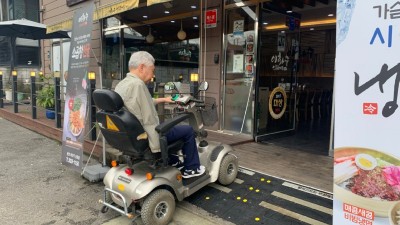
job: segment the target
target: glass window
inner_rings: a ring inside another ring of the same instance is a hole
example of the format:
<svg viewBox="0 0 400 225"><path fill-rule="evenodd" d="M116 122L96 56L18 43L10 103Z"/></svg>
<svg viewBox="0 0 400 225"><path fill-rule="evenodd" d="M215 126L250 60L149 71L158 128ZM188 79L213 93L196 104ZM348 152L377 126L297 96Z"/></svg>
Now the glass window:
<svg viewBox="0 0 400 225"><path fill-rule="evenodd" d="M25 18L32 21L39 22L39 1L37 0L9 0L9 20L20 19Z"/></svg>
<svg viewBox="0 0 400 225"><path fill-rule="evenodd" d="M261 138L271 135L288 133L293 131L295 127L295 123L296 97L295 88L297 81L297 75L300 44L299 27L300 19L290 16L270 11L264 10L261 12L260 37L259 61L258 74L258 100L256 113L257 125L256 133Z"/></svg>
<svg viewBox="0 0 400 225"><path fill-rule="evenodd" d="M10 50L10 41L8 37L4 37L0 36L0 65L10 65L11 54Z"/></svg>
<svg viewBox="0 0 400 225"><path fill-rule="evenodd" d="M8 11L7 0L0 0L0 21L7 21L8 19Z"/></svg>
<svg viewBox="0 0 400 225"><path fill-rule="evenodd" d="M161 22L150 26L136 26L132 28L128 28L118 29L119 21L109 18L105 20L105 24L104 41L105 45L104 49L103 67L105 71L104 80L104 87L109 88L113 88L112 84L125 77L126 73L129 71L128 64L131 54L137 51L147 51L155 57L156 61L156 69L155 73L157 82L179 81L190 82L190 74L194 73L198 73L199 53L200 46L198 25L196 26L197 21L191 17L182 20L182 27L187 35L185 40L179 40L177 34L181 28L181 23L173 23L170 21ZM171 32L172 29L177 32Z"/></svg>
<svg viewBox="0 0 400 225"><path fill-rule="evenodd" d="M39 58L40 60L39 53L39 48L35 47L21 46L17 46L16 49L16 66L39 66Z"/></svg>
<svg viewBox="0 0 400 225"><path fill-rule="evenodd" d="M103 69L105 73L103 75L103 88L112 88L113 82L121 79L120 60L120 44L121 40L120 35L120 29L109 31L104 32L105 47L103 51Z"/></svg>
<svg viewBox="0 0 400 225"><path fill-rule="evenodd" d="M224 109L224 121L223 125L225 130L251 134L253 129L253 97L255 68L254 64L256 53L256 44L254 27L256 18L255 7L243 7L233 9L226 12L225 37L226 37L225 78Z"/></svg>

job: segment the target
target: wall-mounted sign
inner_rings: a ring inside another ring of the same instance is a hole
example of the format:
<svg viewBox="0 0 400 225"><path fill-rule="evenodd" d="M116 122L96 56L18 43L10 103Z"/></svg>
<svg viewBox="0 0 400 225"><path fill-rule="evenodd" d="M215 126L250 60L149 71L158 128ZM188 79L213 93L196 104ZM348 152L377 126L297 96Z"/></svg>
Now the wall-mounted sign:
<svg viewBox="0 0 400 225"><path fill-rule="evenodd" d="M279 55L273 55L271 58L271 60L272 70L277 71L287 71L288 69L289 57L287 55L283 55L280 51L278 54Z"/></svg>
<svg viewBox="0 0 400 225"><path fill-rule="evenodd" d="M233 67L232 72L235 73L243 73L244 63L244 59L243 54L235 54L233 57Z"/></svg>
<svg viewBox="0 0 400 225"><path fill-rule="evenodd" d="M205 14L206 14L205 17L205 27L208 28L215 28L217 25L217 9L213 9L211 10L207 10Z"/></svg>
<svg viewBox="0 0 400 225"><path fill-rule="evenodd" d="M233 23L233 33L234 35L238 35L243 36L244 34L244 20L235 20Z"/></svg>
<svg viewBox="0 0 400 225"><path fill-rule="evenodd" d="M285 90L281 87L277 87L273 89L269 98L269 111L272 118L276 119L280 119L283 115L286 109L287 105L287 98Z"/></svg>

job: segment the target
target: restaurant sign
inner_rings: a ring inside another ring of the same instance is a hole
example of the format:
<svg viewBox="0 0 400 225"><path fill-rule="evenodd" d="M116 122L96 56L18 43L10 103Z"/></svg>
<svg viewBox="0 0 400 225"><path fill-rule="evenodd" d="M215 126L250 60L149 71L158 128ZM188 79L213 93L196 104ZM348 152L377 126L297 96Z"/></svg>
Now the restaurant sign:
<svg viewBox="0 0 400 225"><path fill-rule="evenodd" d="M85 125L87 106L87 100L88 86L87 77L90 59L91 42L92 38L91 36L93 24L93 12L94 4L90 4L86 7L76 10L73 19L73 26L69 58L67 85L67 90L65 100L62 146L62 163L67 166L79 171L81 170L82 166L83 144L85 137Z"/></svg>
<svg viewBox="0 0 400 225"><path fill-rule="evenodd" d="M400 2L395 0L372 1L338 0L337 5L337 21L335 89L334 160L334 184L333 225L352 225L359 224L378 225L399 224L400 212L400 154L397 141L399 139L398 130L400 126L400 113L398 109L398 96L400 77L400 40L398 34L400 27Z"/></svg>
<svg viewBox="0 0 400 225"><path fill-rule="evenodd" d="M274 88L270 95L269 100L269 111L272 118L276 119L280 119L283 115L286 109L287 105L287 98L285 90L281 87L278 87Z"/></svg>
<svg viewBox="0 0 400 225"><path fill-rule="evenodd" d="M205 13L205 27L208 28L215 28L217 25L217 9L213 9L211 10L207 10Z"/></svg>

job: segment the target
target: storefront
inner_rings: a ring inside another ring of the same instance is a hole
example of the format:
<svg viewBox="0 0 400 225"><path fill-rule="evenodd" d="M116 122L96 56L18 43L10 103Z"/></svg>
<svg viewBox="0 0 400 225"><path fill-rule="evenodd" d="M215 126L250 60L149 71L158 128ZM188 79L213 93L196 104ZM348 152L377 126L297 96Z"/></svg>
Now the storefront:
<svg viewBox="0 0 400 225"><path fill-rule="evenodd" d="M191 85L191 74L199 74L200 80L206 80L211 84L207 96L216 98L219 115L219 122L209 129L221 130L230 133L243 133L260 141L279 136L285 136L298 132L299 124L310 124L318 121L329 130L331 113L335 50L335 25L336 1L302 1L296 4L285 1L241 1L237 0L217 1L175 0L147 6L145 1L139 1L137 6L113 13L105 13L95 25L93 44L93 52L101 63L102 79L97 81L107 88L113 88L118 81L124 78L128 68L127 64L130 56L134 51L145 50L151 52L156 57L156 82L179 81ZM112 2L100 1L96 11L111 12L103 9L113 8ZM70 26L67 21L54 23L53 28ZM98 69L96 59L92 58L92 66L94 70ZM67 9L72 11L78 4Z"/></svg>
<svg viewBox="0 0 400 225"><path fill-rule="evenodd" d="M330 1L310 1L303 3L291 4L284 1L270 1L254 4L250 1L242 3L235 1L228 1L225 6L224 53L225 57L223 79L224 84L223 97L223 121L220 129L236 133L244 133L252 135L256 141L268 140L273 138L292 135L304 131L298 128L306 127L309 133L310 129L318 130L323 129L323 133L328 137L330 132L335 51L335 24L336 2ZM326 143L324 155L328 153L328 143Z"/></svg>

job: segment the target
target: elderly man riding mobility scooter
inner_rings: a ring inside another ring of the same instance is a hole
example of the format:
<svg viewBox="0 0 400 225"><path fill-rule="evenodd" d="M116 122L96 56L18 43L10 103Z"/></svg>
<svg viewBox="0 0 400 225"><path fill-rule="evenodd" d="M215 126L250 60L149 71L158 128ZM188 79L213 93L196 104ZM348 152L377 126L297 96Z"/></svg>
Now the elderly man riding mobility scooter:
<svg viewBox="0 0 400 225"><path fill-rule="evenodd" d="M100 110L96 116L99 126L104 137L110 145L122 152L120 163L111 168L104 178L104 198L99 202L103 204L102 212L106 212L110 208L134 220L140 216L146 225L167 225L171 220L175 210L175 200L181 201L205 186L216 181L223 185L230 185L235 179L238 172L238 158L233 154L231 146L216 142L206 141L207 132L203 128L203 121L207 120L207 110L203 101L187 96L180 95L175 101L184 112L154 128L159 134L161 155L152 154L149 149L149 143L147 135L139 121L134 115L124 108L123 100L119 94L110 90L98 89L93 94L93 98L96 105ZM168 130L182 122L188 120L197 135L196 140L201 165L205 166L206 171L203 175L187 179L182 179L182 172L179 168L169 165L169 158L173 155L179 155L184 142L181 140L168 144L166 137ZM206 91L208 87L208 82L202 82L198 90ZM165 86L171 88L173 83ZM210 109L215 110L215 104Z"/></svg>

